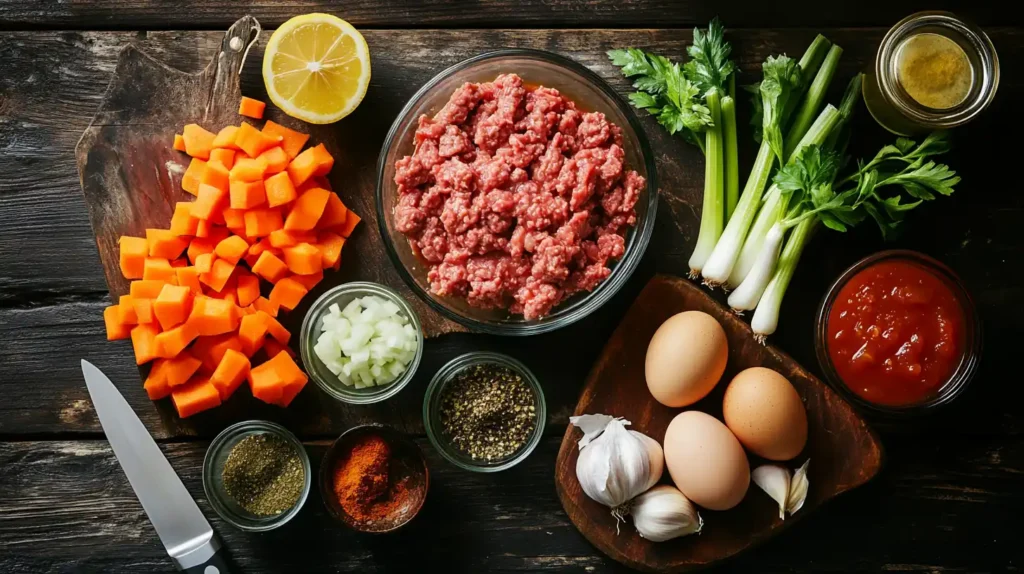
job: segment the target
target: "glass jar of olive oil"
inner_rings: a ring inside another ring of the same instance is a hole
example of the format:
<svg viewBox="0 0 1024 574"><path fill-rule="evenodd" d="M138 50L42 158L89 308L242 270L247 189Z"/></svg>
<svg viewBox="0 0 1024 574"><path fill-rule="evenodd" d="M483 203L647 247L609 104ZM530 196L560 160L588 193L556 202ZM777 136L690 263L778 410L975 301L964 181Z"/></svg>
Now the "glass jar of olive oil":
<svg viewBox="0 0 1024 574"><path fill-rule="evenodd" d="M989 38L982 31L947 12L921 12L907 17L892 28L883 39L877 54L874 68L863 84L863 95L869 111L884 128L899 135L908 135L936 129L947 129L967 122L988 106L994 97L999 83L999 64L996 52Z"/></svg>

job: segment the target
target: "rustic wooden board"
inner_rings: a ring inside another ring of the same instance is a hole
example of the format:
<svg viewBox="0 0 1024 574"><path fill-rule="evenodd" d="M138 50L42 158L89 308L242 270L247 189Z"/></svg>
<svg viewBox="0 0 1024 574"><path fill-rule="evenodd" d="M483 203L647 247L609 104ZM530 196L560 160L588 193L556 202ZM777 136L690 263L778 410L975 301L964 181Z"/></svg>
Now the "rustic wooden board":
<svg viewBox="0 0 1024 574"><path fill-rule="evenodd" d="M657 276L644 289L610 339L585 384L574 415L598 413L624 417L632 422L632 428L662 442L669 422L682 410L699 410L721 418L721 400L728 380L742 369L757 366L772 368L786 377L796 387L808 410L808 444L794 461L795 465L810 457L810 491L801 511L784 521L778 518L777 504L752 484L740 506L725 512L701 511L706 523L700 535L655 544L642 538L627 524L618 534L610 510L587 497L580 487L575 472L580 432L570 425L565 434L555 467L556 490L568 515L588 540L615 560L646 572L685 572L701 569L733 556L781 532L830 499L867 482L881 470L883 448L874 433L840 396L780 350L755 342L749 326L691 282L677 277ZM729 362L722 380L708 397L686 409L672 409L655 401L645 385L644 366L648 343L661 323L676 313L695 309L712 315L723 325L729 342ZM672 482L666 474L662 481Z"/></svg>
<svg viewBox="0 0 1024 574"><path fill-rule="evenodd" d="M131 44L122 49L114 73L100 107L75 150L81 183L111 295L114 299L128 292L129 282L119 272L117 241L121 235L144 236L146 228L167 228L176 202L192 200L181 188L181 178L190 158L169 146L175 132L188 123L198 123L215 133L223 127L244 120L237 112L241 96L240 74L250 47L257 41L262 28L256 19L248 15L232 25L223 38L218 53L201 73L191 75L168 67ZM370 194L356 194L347 183L342 162L330 173L331 184L349 207L364 219L346 244L342 272L325 272L325 278L286 319L294 334L304 313L319 294L339 283L357 280L373 281L398 287L419 316L425 336L430 337L466 329L440 316L416 296L400 281L378 235L375 209ZM336 158L341 155L333 137L324 137L324 130L315 130L311 142L323 142ZM270 118L293 128L308 132L311 126L287 117L270 114Z"/></svg>

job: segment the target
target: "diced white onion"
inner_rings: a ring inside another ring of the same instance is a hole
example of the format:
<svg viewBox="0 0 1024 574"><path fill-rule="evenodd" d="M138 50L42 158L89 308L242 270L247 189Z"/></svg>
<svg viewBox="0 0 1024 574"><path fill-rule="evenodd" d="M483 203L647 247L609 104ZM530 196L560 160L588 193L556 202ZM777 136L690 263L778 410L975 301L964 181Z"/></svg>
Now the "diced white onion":
<svg viewBox="0 0 1024 574"><path fill-rule="evenodd" d="M417 334L409 320L394 303L376 296L366 296L352 301L343 308L333 303L324 317L320 328L321 332L313 349L315 354L342 384L358 389L390 384L403 375L414 357L419 345Z"/></svg>

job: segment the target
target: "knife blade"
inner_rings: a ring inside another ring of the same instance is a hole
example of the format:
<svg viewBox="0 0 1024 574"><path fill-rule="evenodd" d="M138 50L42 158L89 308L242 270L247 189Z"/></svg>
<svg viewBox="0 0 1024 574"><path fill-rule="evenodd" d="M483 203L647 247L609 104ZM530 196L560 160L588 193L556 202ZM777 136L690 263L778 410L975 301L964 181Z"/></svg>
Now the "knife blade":
<svg viewBox="0 0 1024 574"><path fill-rule="evenodd" d="M82 359L82 370L90 396L107 439L120 465L168 554L179 569L192 573L211 574L228 573L227 562L219 552L220 546L211 526L141 421L110 380L97 367Z"/></svg>

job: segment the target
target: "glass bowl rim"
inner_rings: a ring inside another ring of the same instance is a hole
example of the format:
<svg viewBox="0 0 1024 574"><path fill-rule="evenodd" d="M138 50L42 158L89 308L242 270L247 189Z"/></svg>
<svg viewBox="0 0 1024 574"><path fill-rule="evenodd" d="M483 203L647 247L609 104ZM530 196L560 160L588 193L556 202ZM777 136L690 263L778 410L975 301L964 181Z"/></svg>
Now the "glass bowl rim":
<svg viewBox="0 0 1024 574"><path fill-rule="evenodd" d="M303 507L311 490L312 482L311 462L304 446L294 434L281 425L270 421L255 419L251 419L233 424L221 431L211 442L206 451L202 468L202 482L207 499L219 517L240 530L251 532L263 532L275 529L290 521ZM285 440L295 447L303 466L305 477L303 491L295 505L289 510L269 520L255 524L253 520L239 515L230 510L223 500L219 490L213 487L213 479L212 473L215 455L225 448L229 441L238 436L243 435L240 439L256 433L273 434Z"/></svg>
<svg viewBox="0 0 1024 574"><path fill-rule="evenodd" d="M639 119L622 98L603 78L582 64L564 56L549 51L526 48L505 48L485 52L461 61L439 72L423 85L408 101L399 113L388 132L378 158L375 197L378 229L387 254L393 266L412 291L432 309L446 318L478 332L506 336L527 336L549 332L572 324L586 317L606 303L621 289L638 267L653 234L658 207L657 168L651 146ZM582 77L590 86L603 93L625 118L637 141L639 152L647 172L646 182L647 210L643 223L634 228L634 236L609 276L577 303L577 307L567 314L551 319L545 318L531 322L486 322L461 314L436 301L430 292L421 287L400 259L385 222L385 207L382 203L388 152L394 143L400 127L407 119L413 108L436 86L454 74L485 61L516 56L539 60L566 68Z"/></svg>
<svg viewBox="0 0 1024 574"><path fill-rule="evenodd" d="M318 475L318 485L324 505L330 516L353 531L373 535L391 533L404 527L415 519L421 511L426 502L430 487L430 469L423 451L413 438L392 426L376 422L356 425L342 432L330 445L326 450L321 460L321 465ZM417 460L422 466L424 479L423 494L417 507L405 521L383 530L366 530L356 526L353 519L352 523L337 515L332 503L336 498L330 487L333 479L333 468L338 456L342 441L355 432L369 432L376 431L381 435L385 435L385 440L396 440L409 447L417 453Z"/></svg>
<svg viewBox="0 0 1024 574"><path fill-rule="evenodd" d="M982 323L973 300L961 279L953 270L939 260L920 252L906 249L891 249L874 253L859 260L847 268L831 285L823 297L815 317L814 346L818 364L829 385L851 403L877 414L895 418L922 415L949 404L965 391L977 370L982 355L983 341ZM887 405L870 402L853 392L839 376L833 365L827 349L827 331L828 317L832 306L841 289L858 273L879 262L896 259L913 262L935 274L949 286L962 310L966 337L963 355L957 367L934 396L921 401L904 405Z"/></svg>
<svg viewBox="0 0 1024 574"><path fill-rule="evenodd" d="M508 355L489 351L477 351L463 354L447 362L435 373L424 395L422 410L423 423L428 438L435 450L439 452L445 460L462 469L482 473L490 473L502 471L517 465L528 457L536 448L543 438L546 423L547 407L543 390L537 378L523 363ZM513 370L520 374L533 392L536 400L535 411L537 423L533 432L520 451L500 464L490 465L479 465L470 463L451 456L441 437L442 430L434 424L431 406L434 398L439 395L456 374L469 367L480 363L495 363Z"/></svg>
<svg viewBox="0 0 1024 574"><path fill-rule="evenodd" d="M307 372L318 388L336 400L344 403L361 405L378 403L395 396L413 379L422 359L424 343L422 328L418 315L398 291L382 284L366 281L354 281L337 285L328 290L315 300L305 315L300 330L300 357ZM350 391L342 391L324 381L306 364L315 361L321 361L312 351L314 332L313 317L320 314L321 310L329 305L328 301L332 298L363 290L371 294L382 296L395 303L407 315L417 334L418 347L414 357L400 378L381 388L379 393L357 393L354 389Z"/></svg>

